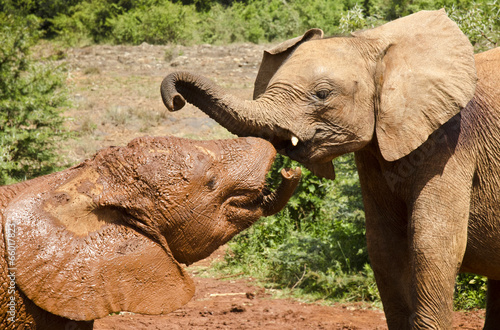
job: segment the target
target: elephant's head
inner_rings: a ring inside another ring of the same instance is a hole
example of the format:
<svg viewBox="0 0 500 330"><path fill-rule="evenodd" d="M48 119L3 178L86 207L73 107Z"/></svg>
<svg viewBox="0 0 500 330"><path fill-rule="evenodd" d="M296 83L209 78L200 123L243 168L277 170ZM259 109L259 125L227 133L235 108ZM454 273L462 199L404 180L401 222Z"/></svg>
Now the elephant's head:
<svg viewBox="0 0 500 330"><path fill-rule="evenodd" d="M300 177L300 170L282 170L282 184L273 192L266 189L266 175L270 168L276 151L268 141L254 138L212 141L197 141L175 138L146 138L134 139L128 146L104 149L91 159L68 170L34 180L16 196L3 212L5 230L14 228L16 280L18 288L39 307L54 314L75 320L92 320L119 311L153 314L167 313L186 303L194 293L193 283L179 263L189 264L206 257L240 231L248 227L260 217L278 212L292 195Z"/></svg>
<svg viewBox="0 0 500 330"><path fill-rule="evenodd" d="M474 94L476 79L472 45L464 35L442 10L414 14L373 29L355 33L349 37L323 38L322 30L312 29L302 36L285 42L265 53L256 81L253 101L243 101L225 93L206 79L184 72L177 72L165 77L161 87L162 99L169 110L178 110L188 101L197 106L233 133L242 136L258 136L269 139L279 151L304 164L321 176L333 178L334 172L331 160L344 153L360 150L371 142L376 143L386 161L397 160L419 147L431 133L465 107Z"/></svg>

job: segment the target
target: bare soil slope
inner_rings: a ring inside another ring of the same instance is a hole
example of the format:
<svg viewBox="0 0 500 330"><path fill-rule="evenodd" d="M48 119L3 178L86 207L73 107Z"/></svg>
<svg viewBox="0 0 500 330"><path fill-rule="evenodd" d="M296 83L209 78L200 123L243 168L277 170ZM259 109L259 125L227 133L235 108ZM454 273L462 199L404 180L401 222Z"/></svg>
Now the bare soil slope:
<svg viewBox="0 0 500 330"><path fill-rule="evenodd" d="M161 102L159 87L164 76L175 70L187 70L205 75L238 96L251 99L253 85L264 46L246 44L223 46L202 45L189 47L173 46L155 46L144 44L139 46L94 46L67 50L64 60L68 70L68 83L73 105L67 112L70 129L76 132L80 138L67 144L62 151L71 163L79 162L95 153L98 149L113 145L123 145L135 137L146 135L169 135L201 139L224 138L233 137L227 131L191 105L178 112L168 113ZM324 306L317 304L307 304L288 299L272 299L270 292L254 285L252 279L240 280L196 277L199 267L209 267L211 261L221 255L220 251L217 255L187 268L195 277L197 288L195 296L186 306L165 316L153 316L125 314L112 316L96 321L95 328L99 330L110 329L326 329L386 329L385 319L382 311L363 304L341 304L333 306ZM484 311L456 312L454 326L458 329L480 329L484 320ZM44 57L57 52L48 46L39 50Z"/></svg>

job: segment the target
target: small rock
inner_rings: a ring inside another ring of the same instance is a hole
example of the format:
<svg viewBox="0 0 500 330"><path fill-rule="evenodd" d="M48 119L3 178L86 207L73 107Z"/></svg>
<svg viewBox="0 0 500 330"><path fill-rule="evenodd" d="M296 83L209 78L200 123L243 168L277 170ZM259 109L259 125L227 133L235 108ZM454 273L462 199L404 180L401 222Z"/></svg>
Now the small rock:
<svg viewBox="0 0 500 330"><path fill-rule="evenodd" d="M231 309L230 308L230 312L235 313L242 313L246 311L246 309L242 306L237 305L233 305Z"/></svg>

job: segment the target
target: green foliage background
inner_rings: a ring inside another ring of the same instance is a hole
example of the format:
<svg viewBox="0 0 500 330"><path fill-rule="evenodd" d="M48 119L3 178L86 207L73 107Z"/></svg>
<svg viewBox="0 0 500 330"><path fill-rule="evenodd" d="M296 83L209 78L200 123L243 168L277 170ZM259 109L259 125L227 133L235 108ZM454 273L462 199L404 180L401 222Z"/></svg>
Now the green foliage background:
<svg viewBox="0 0 500 330"><path fill-rule="evenodd" d="M348 32L352 28L356 29L368 27L422 10L445 8L475 44L480 43L478 50L498 43L498 32L500 25L498 0L365 0L361 2L354 0L212 0L46 0L0 0L0 11L23 15L34 15L41 19L43 29L49 37L56 37L70 44L85 44L97 42L139 44L143 42L156 44L175 43L189 44L200 43L225 43L248 41L256 43L280 40L301 34L306 30L313 27L320 27L329 35Z"/></svg>
<svg viewBox="0 0 500 330"><path fill-rule="evenodd" d="M68 136L63 127L63 118L60 114L67 100L63 87L64 77L60 69L48 63L34 61L30 56L30 49L37 41L40 35L38 28L38 19L25 19L9 16L4 13L0 13L0 185L31 178L59 169L60 163L60 157L56 152L59 142Z"/></svg>
<svg viewBox="0 0 500 330"><path fill-rule="evenodd" d="M0 0L0 184L47 173L58 168L60 160L54 152L57 141L65 137L60 112L65 102L60 71L49 64L34 62L29 56L29 49L43 32L45 37L69 45L81 46L94 43L129 44L195 44L199 43L222 44L237 42L274 42L299 35L309 28L321 27L327 35L339 34L380 25L387 21L419 11L444 8L469 38L477 52L497 46L500 38L500 0L365 0L361 2L354 0L177 0ZM363 207L358 180L352 155L346 155L336 160L337 180L333 182L318 179L303 167L303 180L297 192L282 212L262 220L235 238L231 244L231 252L223 263L218 265L219 271L229 273L243 272L267 281L272 286L287 289L294 293L320 299L378 301L378 294L366 251ZM456 308L485 307L486 278L471 274L463 274L458 277L455 302ZM279 173L278 168L299 165L279 156L273 173ZM272 176L269 183L277 185L278 177Z"/></svg>

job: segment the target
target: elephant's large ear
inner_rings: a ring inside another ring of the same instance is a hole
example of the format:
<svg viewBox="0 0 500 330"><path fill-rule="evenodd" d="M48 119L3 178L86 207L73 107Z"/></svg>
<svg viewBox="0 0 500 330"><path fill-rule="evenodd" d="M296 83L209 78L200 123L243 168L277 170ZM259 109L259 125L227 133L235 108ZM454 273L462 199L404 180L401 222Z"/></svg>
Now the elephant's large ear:
<svg viewBox="0 0 500 330"><path fill-rule="evenodd" d="M376 119L376 134L383 157L389 161L396 160L410 153L426 141L431 133L458 113L471 99L475 93L476 75L472 45L454 22L449 19L443 9L438 11L423 11L394 21L374 29L354 34L355 36L375 40L385 54L380 60L377 79L379 89L380 103Z"/></svg>
<svg viewBox="0 0 500 330"><path fill-rule="evenodd" d="M323 38L323 31L320 29L310 29L303 35L283 42L271 49L264 51L263 58L255 81L253 98L256 99L265 92L269 82L279 68L292 52L303 42L310 40Z"/></svg>
<svg viewBox="0 0 500 330"><path fill-rule="evenodd" d="M15 245L15 258L9 266L16 268L16 285L35 304L48 312L74 320L90 320L104 317L114 312L125 311L147 314L164 314L176 309L188 302L194 293L194 285L186 271L176 262L169 250L124 224L122 212L115 209L97 208L88 194L98 193L103 188L97 183L95 171L74 168L51 176L50 181L37 185L29 191L18 196L5 211L5 233L14 233L11 238L6 234L7 246Z"/></svg>

